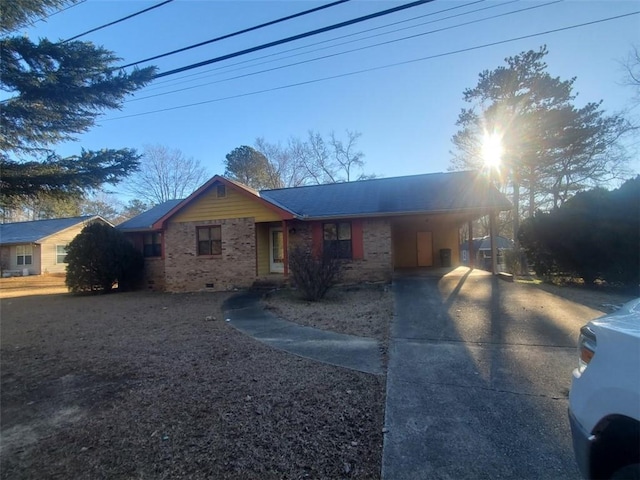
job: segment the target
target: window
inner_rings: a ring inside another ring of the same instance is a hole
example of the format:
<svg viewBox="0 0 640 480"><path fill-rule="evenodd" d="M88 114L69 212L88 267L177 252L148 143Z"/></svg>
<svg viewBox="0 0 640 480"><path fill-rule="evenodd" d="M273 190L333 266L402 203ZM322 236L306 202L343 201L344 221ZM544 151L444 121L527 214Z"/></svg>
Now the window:
<svg viewBox="0 0 640 480"><path fill-rule="evenodd" d="M220 198L226 197L226 186L221 184L219 185L217 185L217 197Z"/></svg>
<svg viewBox="0 0 640 480"><path fill-rule="evenodd" d="M56 245L56 263L58 264L62 264L67 263L67 245Z"/></svg>
<svg viewBox="0 0 640 480"><path fill-rule="evenodd" d="M341 259L352 259L352 245L351 224L348 222L337 222L335 223L325 223L323 226L323 251Z"/></svg>
<svg viewBox="0 0 640 480"><path fill-rule="evenodd" d="M161 234L157 232L153 233L145 233L143 237L143 257L158 257L162 255Z"/></svg>
<svg viewBox="0 0 640 480"><path fill-rule="evenodd" d="M19 245L16 247L17 261L17 265L31 265L33 260L33 249L32 245Z"/></svg>
<svg viewBox="0 0 640 480"><path fill-rule="evenodd" d="M198 255L221 255L222 251L221 230L221 226L215 225L216 226L197 227L197 243Z"/></svg>

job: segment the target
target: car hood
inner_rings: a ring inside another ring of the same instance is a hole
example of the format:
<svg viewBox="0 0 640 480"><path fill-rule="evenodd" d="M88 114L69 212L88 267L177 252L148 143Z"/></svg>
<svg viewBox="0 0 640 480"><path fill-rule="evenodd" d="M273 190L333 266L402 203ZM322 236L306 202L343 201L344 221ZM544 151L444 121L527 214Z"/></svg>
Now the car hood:
<svg viewBox="0 0 640 480"><path fill-rule="evenodd" d="M627 303L615 312L593 320L589 322L595 326L600 326L605 328L609 328L625 332L635 336L640 337L640 297Z"/></svg>

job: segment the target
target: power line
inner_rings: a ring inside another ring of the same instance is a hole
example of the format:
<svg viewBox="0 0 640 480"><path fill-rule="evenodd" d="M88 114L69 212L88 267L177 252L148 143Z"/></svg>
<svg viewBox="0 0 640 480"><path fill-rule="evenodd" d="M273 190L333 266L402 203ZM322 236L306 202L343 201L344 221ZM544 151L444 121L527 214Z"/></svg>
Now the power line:
<svg viewBox="0 0 640 480"><path fill-rule="evenodd" d="M80 0L75 3L73 3L64 8L58 10L48 15L39 18L28 23L29 25L33 26L38 22L43 21L46 19L65 11L69 9L79 5L87 1L88 0Z"/></svg>
<svg viewBox="0 0 640 480"><path fill-rule="evenodd" d="M104 122L149 115L159 113L224 101L287 89L321 82L395 67L472 51L512 42L560 32L596 24L640 14L640 10L629 13L597 20L522 36L512 38L442 53L400 62L348 72L341 74L319 78L271 88L203 101L166 108L145 112L106 119L103 120Z"/></svg>
<svg viewBox="0 0 640 480"><path fill-rule="evenodd" d="M173 2L175 0L164 0L163 2L134 13L117 20L108 23L98 27L89 30L70 38L63 41L60 43L65 43L94 32L116 24L124 21L139 15L160 7L169 3Z"/></svg>
<svg viewBox="0 0 640 480"><path fill-rule="evenodd" d="M125 68L168 56L202 46L249 32L295 18L299 17L341 4L351 0L339 0L334 2L287 16L271 21L235 32L218 37L182 48L134 62L122 66L119 68Z"/></svg>
<svg viewBox="0 0 640 480"><path fill-rule="evenodd" d="M353 19L299 34L263 44L236 52L228 54L175 69L157 74L152 78L160 78L214 63L268 48L326 32L372 19L414 7L434 1L435 0L419 0L410 3Z"/></svg>
<svg viewBox="0 0 640 480"><path fill-rule="evenodd" d="M340 36L285 50L222 66L196 73L187 74L177 78L154 82L154 87L146 88L146 91L164 88L161 84L172 83L175 85L192 81L197 81L198 79L187 80L182 82L178 81L186 78L200 76L206 73L219 70L227 69L231 67L253 62L264 59L335 41L390 27L396 25L413 21L419 19L462 8L479 3L485 2L487 0L477 0L468 3L425 14L379 26ZM343 45L349 43L360 41L374 37L370 36L339 44L332 45L318 49L300 53L239 68L231 71L235 71L289 58ZM511 0L504 3L469 11L461 14L453 15L428 22L405 28L415 28L415 27L477 12L483 10L494 8L520 1L521 0ZM390 32L386 32L378 35L384 35L402 30L398 29ZM204 75L208 77L212 75Z"/></svg>
<svg viewBox="0 0 640 480"><path fill-rule="evenodd" d="M221 80L204 83L197 85L131 99L127 102L133 102L202 87L209 85L237 79L299 65L359 51L389 44L401 41L457 28L525 11L543 7L562 2L564 0L554 0L543 4L537 4L533 6L463 23L421 33L357 48L313 58L272 68L235 76ZM501 4L470 11L462 14L453 15L439 19L374 35L329 46L306 52L296 54L281 58L277 60L281 60L307 54L373 38L425 25L484 10L501 6L518 1L519 0L512 0L512 1ZM271 63L276 60L271 60L251 66L263 65L261 64ZM242 67L238 70L249 67Z"/></svg>

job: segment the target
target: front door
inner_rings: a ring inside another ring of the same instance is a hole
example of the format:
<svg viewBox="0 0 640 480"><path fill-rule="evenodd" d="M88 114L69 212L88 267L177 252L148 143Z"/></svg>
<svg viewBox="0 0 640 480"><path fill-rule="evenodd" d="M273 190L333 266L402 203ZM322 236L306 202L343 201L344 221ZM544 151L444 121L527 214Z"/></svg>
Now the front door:
<svg viewBox="0 0 640 480"><path fill-rule="evenodd" d="M284 273L284 253L283 232L282 228L271 228L270 231L270 271L272 273Z"/></svg>
<svg viewBox="0 0 640 480"><path fill-rule="evenodd" d="M433 253L432 236L432 232L417 232L417 263L419 267L428 267L433 266Z"/></svg>

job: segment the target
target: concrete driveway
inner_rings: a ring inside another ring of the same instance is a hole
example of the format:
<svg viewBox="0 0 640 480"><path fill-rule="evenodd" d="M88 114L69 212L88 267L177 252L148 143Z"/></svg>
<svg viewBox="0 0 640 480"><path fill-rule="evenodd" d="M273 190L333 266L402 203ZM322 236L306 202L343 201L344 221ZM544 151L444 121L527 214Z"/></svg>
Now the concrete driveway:
<svg viewBox="0 0 640 480"><path fill-rule="evenodd" d="M382 475L385 480L486 478L577 479L579 475L574 463L569 426L566 414L571 373L577 362L576 343L579 326L602 314L531 286L501 281L485 272L459 268L444 276L405 275L394 278L395 311L390 344Z"/></svg>

